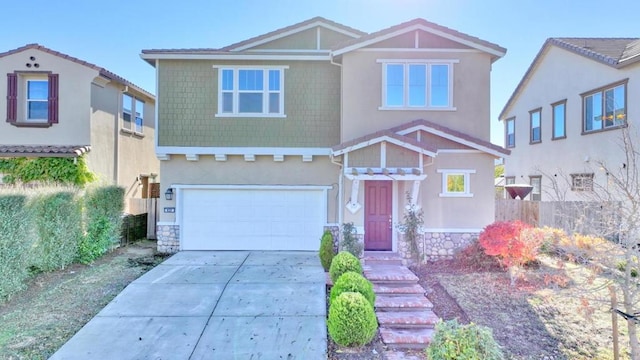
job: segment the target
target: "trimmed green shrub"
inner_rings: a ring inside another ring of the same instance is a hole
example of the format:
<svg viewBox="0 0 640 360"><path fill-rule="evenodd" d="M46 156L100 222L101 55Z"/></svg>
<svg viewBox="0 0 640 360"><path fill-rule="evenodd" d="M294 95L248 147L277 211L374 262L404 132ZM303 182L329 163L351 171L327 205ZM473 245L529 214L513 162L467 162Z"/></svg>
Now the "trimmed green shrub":
<svg viewBox="0 0 640 360"><path fill-rule="evenodd" d="M321 239L320 247L319 251L319 255L321 263L325 271L328 271L332 261L335 255L333 247L333 243L334 241L332 233L326 229Z"/></svg>
<svg viewBox="0 0 640 360"><path fill-rule="evenodd" d="M352 254L346 251L340 251L333 259L329 271L330 276L334 284L340 276L346 272L351 271L361 274L363 271L359 259Z"/></svg>
<svg viewBox="0 0 640 360"><path fill-rule="evenodd" d="M29 256L33 241L33 237L29 236L30 221L29 214L26 208L26 195L0 195L0 301L8 299L13 294L21 290L25 287L24 281L28 278Z"/></svg>
<svg viewBox="0 0 640 360"><path fill-rule="evenodd" d="M14 183L19 182L26 183L33 182L67 184L71 184L82 186L95 180L96 176L88 169L84 155L74 158L68 157L53 157L31 158L21 157L0 159L0 173L4 174L3 181L7 183Z"/></svg>
<svg viewBox="0 0 640 360"><path fill-rule="evenodd" d="M341 294L345 292L356 292L362 294L372 306L374 306L376 296L373 290L373 286L371 282L358 273L349 271L341 275L337 280L331 289L330 298L330 304Z"/></svg>
<svg viewBox="0 0 640 360"><path fill-rule="evenodd" d="M374 337L378 329L378 325L375 313L372 306L362 294L353 292L344 292L335 299L330 306L327 324L329 334L334 341L339 345L344 346L361 346L370 342Z"/></svg>
<svg viewBox="0 0 640 360"><path fill-rule="evenodd" d="M121 215L124 208L124 189L116 186L103 187L90 189L85 196L85 202L86 234L79 242L76 260L82 263L90 263L104 254L119 240L121 224L122 224Z"/></svg>
<svg viewBox="0 0 640 360"><path fill-rule="evenodd" d="M474 324L462 325L458 324L457 319L452 321L440 322L436 325L436 331L435 335L426 351L427 355L430 360L473 360L477 359L490 360L503 360L504 356L500 347L496 342L493 337L491 329Z"/></svg>
<svg viewBox="0 0 640 360"><path fill-rule="evenodd" d="M43 271L50 271L63 268L74 261L77 252L78 244L82 236L82 216L80 200L73 191L59 191L52 193L36 196L33 201L32 208L37 238L32 265L37 269Z"/></svg>

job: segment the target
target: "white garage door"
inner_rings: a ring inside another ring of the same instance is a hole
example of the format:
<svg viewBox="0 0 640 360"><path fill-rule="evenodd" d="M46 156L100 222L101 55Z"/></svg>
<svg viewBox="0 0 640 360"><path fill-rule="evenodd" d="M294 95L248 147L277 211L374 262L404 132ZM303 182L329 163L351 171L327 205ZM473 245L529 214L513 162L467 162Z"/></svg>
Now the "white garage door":
<svg viewBox="0 0 640 360"><path fill-rule="evenodd" d="M182 194L182 223L180 236L183 250L318 250L319 243L326 217L326 196L324 190L234 189L183 189Z"/></svg>

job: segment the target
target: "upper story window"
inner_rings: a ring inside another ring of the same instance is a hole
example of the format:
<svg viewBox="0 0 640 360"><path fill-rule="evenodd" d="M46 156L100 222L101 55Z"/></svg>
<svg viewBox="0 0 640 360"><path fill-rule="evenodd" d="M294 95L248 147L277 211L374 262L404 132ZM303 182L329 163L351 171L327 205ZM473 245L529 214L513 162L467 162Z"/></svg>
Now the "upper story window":
<svg viewBox="0 0 640 360"><path fill-rule="evenodd" d="M122 96L122 109L123 129L133 131L142 135L144 127L144 107L145 103L141 100L134 97L128 94L124 93Z"/></svg>
<svg viewBox="0 0 640 360"><path fill-rule="evenodd" d="M580 174L571 174L571 183L573 191L593 191L593 183L594 173L582 173Z"/></svg>
<svg viewBox="0 0 640 360"><path fill-rule="evenodd" d="M438 169L437 172L442 174L442 192L440 193L440 197L474 197L470 190L470 175L476 172L475 170L459 169Z"/></svg>
<svg viewBox="0 0 640 360"><path fill-rule="evenodd" d="M541 109L538 109L530 111L530 143L534 144L535 143L541 143Z"/></svg>
<svg viewBox="0 0 640 360"><path fill-rule="evenodd" d="M585 133L615 128L625 125L627 120L626 105L626 90L627 80L601 88L582 94L583 100L583 132Z"/></svg>
<svg viewBox="0 0 640 360"><path fill-rule="evenodd" d="M559 139L566 138L566 100L550 105L552 106L552 120L553 132L552 139Z"/></svg>
<svg viewBox="0 0 640 360"><path fill-rule="evenodd" d="M246 68L233 68L221 67L219 71L218 98L218 112L215 116L226 117L234 116L239 117L284 117L284 71L286 67Z"/></svg>
<svg viewBox="0 0 640 360"><path fill-rule="evenodd" d="M23 72L19 73L11 73L7 74L7 114L6 121L15 126L38 127L47 127L58 123L58 74L53 74L45 72Z"/></svg>
<svg viewBox="0 0 640 360"><path fill-rule="evenodd" d="M26 121L46 121L48 118L48 100L49 96L48 91L48 81L46 77L41 79L26 79Z"/></svg>
<svg viewBox="0 0 640 360"><path fill-rule="evenodd" d="M388 110L392 109L411 110L456 110L453 106L453 63L458 62L453 60L439 61L413 60L401 60L392 59L388 60L378 60L383 66L382 105L379 109Z"/></svg>
<svg viewBox="0 0 640 360"><path fill-rule="evenodd" d="M515 118L511 118L506 120L505 125L505 143L507 148L511 148L515 147Z"/></svg>

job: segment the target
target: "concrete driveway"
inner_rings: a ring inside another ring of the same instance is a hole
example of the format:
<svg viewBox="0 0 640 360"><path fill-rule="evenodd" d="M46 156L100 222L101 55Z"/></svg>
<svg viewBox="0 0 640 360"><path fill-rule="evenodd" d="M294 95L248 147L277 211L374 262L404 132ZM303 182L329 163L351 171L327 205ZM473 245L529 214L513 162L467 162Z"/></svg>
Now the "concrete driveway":
<svg viewBox="0 0 640 360"><path fill-rule="evenodd" d="M326 359L326 336L325 275L315 252L206 251L185 251L175 255L133 282L53 355L52 359Z"/></svg>

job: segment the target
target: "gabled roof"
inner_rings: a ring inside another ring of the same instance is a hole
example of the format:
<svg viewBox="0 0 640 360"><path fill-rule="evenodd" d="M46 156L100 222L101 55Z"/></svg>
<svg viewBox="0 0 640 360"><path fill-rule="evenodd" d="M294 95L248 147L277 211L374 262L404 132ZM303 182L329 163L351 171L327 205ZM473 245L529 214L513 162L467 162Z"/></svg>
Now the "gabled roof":
<svg viewBox="0 0 640 360"><path fill-rule="evenodd" d="M510 97L500 114L498 119L503 120L507 116L507 112L534 72L551 46L555 46L611 67L618 69L640 61L640 38L548 38L543 45L530 65L525 74Z"/></svg>
<svg viewBox="0 0 640 360"><path fill-rule="evenodd" d="M481 151L498 157L502 157L510 154L510 150L466 134L424 119L419 119L388 129L380 131L355 139L340 144L332 148L333 155L339 155L383 141L388 141L413 150L417 152L421 152L430 156L435 156L438 150L435 146L418 141L405 135L421 130L467 146L473 149Z"/></svg>
<svg viewBox="0 0 640 360"><path fill-rule="evenodd" d="M420 30L431 33L482 51L493 54L493 62L506 54L506 49L495 44L478 38L420 18L416 19L384 29L356 39L342 43L332 49L334 55L339 55L403 34L416 30Z"/></svg>
<svg viewBox="0 0 640 360"><path fill-rule="evenodd" d="M438 150L432 145L420 142L407 136L399 135L389 129L377 132L342 143L332 148L333 155L336 156L385 141L392 143L429 156L435 156Z"/></svg>
<svg viewBox="0 0 640 360"><path fill-rule="evenodd" d="M36 43L32 43L0 54L0 58L22 52L26 50L33 49L41 51L73 62L90 68L98 71L101 76L108 79L130 87L154 100L155 96L138 86L120 76L94 64L85 61L60 52L45 47Z"/></svg>
<svg viewBox="0 0 640 360"><path fill-rule="evenodd" d="M315 17L308 20L279 29L245 40L220 48L194 48L172 49L148 49L142 50L142 55L165 54L202 55L223 55L241 51L272 41L318 26L342 33L355 38L365 35L367 33L332 21L321 17ZM290 52L295 53L295 49Z"/></svg>
<svg viewBox="0 0 640 360"><path fill-rule="evenodd" d="M73 146L61 145L0 145L0 158L5 157L75 157L80 156L90 151L91 147L87 145L77 145Z"/></svg>
<svg viewBox="0 0 640 360"><path fill-rule="evenodd" d="M350 36L356 38L367 34L366 33L356 29L335 22L322 17L315 17L308 20L295 24L261 35L239 42L221 48L220 51L241 51L256 46L302 31L318 26L324 27Z"/></svg>

